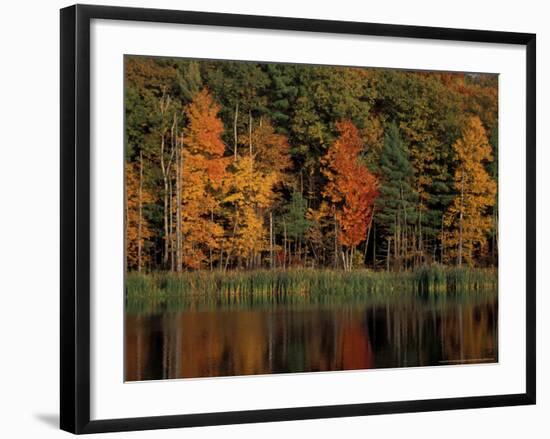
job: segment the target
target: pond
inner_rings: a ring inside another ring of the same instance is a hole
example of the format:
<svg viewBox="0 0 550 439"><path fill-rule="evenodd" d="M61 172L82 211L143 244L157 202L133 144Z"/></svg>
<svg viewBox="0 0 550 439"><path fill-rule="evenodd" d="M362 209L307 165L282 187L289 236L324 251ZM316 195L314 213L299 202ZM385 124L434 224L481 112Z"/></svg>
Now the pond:
<svg viewBox="0 0 550 439"><path fill-rule="evenodd" d="M268 303L251 303L239 300L177 302L153 306L137 303L127 304L125 324L125 381L328 371L483 363L498 361L498 305L496 292L463 293L435 295L397 294L360 297L347 303L311 302L282 297Z"/></svg>

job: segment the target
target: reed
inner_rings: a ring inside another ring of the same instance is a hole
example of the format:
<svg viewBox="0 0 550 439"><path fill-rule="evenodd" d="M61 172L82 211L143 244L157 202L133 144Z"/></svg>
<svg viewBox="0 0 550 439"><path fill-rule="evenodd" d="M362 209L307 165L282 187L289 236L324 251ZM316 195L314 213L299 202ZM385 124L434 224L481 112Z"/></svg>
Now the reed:
<svg viewBox="0 0 550 439"><path fill-rule="evenodd" d="M377 272L366 270L357 270L349 272L325 269L321 270L307 269L238 271L222 272L199 271L178 273L158 272L146 274L133 272L126 275L126 290L128 298L158 298L192 296L207 296L215 298L264 297L295 297L364 295L401 293L405 291L417 294L447 294L496 290L498 281L497 271L493 269L481 269L450 267L435 265L410 271L394 272Z"/></svg>

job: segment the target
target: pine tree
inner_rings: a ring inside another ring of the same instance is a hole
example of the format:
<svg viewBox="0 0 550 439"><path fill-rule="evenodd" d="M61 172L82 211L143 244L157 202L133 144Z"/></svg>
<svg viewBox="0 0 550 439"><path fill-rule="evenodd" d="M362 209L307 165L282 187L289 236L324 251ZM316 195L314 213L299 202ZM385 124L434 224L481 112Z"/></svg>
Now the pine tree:
<svg viewBox="0 0 550 439"><path fill-rule="evenodd" d="M305 237L310 227L310 221L306 218L307 212L307 205L305 200L300 191L294 190L289 203L286 207L286 212L283 218L285 223L286 230L285 230L288 237L294 244L295 250L295 257L301 264L302 260L302 247L305 242Z"/></svg>
<svg viewBox="0 0 550 439"><path fill-rule="evenodd" d="M378 171L380 175L381 183L379 190L380 194L376 204L376 221L384 232L386 243L386 267L390 269L390 261L394 260L393 267L398 268L406 267L412 243L412 230L417 220L416 205L418 201L418 195L413 188L414 170L409 160L408 150L400 135L398 127L395 123L391 123L385 137L380 159L380 166Z"/></svg>

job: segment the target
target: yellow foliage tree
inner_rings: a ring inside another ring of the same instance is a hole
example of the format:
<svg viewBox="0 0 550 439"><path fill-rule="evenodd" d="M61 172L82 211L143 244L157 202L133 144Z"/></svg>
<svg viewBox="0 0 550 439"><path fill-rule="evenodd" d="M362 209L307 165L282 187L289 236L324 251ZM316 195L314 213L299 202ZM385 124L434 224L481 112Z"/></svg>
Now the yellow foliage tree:
<svg viewBox="0 0 550 439"><path fill-rule="evenodd" d="M248 135L241 137L240 144L248 146L248 153L235 158L224 181L223 189L225 196L223 201L226 207L226 221L231 231L225 240L224 245L226 254L225 267L229 264L232 258L236 259L239 266L245 260L248 267L255 267L259 254L269 249L271 261L273 257L273 242L272 217L270 217L269 241L265 222L266 211L273 203L276 197L275 187L284 180L285 172L291 165L288 141L284 135L277 134L273 126L269 121L261 120L256 127L252 127L252 116L249 120L250 125Z"/></svg>
<svg viewBox="0 0 550 439"><path fill-rule="evenodd" d="M153 202L153 197L143 186L143 159L141 155L139 163L127 163L125 169L126 187L125 185L126 195L125 236L126 240L126 264L128 269L135 269L139 272L149 260L149 255L145 250L145 243L152 235L149 225L143 214L144 205Z"/></svg>
<svg viewBox="0 0 550 439"><path fill-rule="evenodd" d="M492 227L492 219L489 212L489 208L495 205L496 191L496 183L490 176L486 169L486 163L493 160L492 151L481 121L477 116L468 118L463 128L461 137L454 143L453 147L456 157L457 164L454 176L454 187L457 194L447 210L444 219L445 230L442 237L445 248L445 256L447 260L455 260L459 267L464 262L473 266L475 254L484 254L488 235Z"/></svg>
<svg viewBox="0 0 550 439"><path fill-rule="evenodd" d="M228 240L226 266L232 256L241 259L248 258L249 262L253 260L255 255L266 249L266 233L262 214L262 210L270 206L273 200L273 188L277 181L279 175L275 172L266 173L254 167L254 158L249 156L241 156L231 166L231 171L227 176L225 182L225 191L226 195L224 201L230 208L229 221L231 225L232 233Z"/></svg>

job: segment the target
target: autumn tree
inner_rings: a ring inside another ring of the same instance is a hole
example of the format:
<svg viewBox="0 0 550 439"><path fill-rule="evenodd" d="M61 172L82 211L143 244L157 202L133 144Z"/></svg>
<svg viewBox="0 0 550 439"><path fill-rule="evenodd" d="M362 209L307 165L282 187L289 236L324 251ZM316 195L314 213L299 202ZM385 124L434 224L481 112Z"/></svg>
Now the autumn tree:
<svg viewBox="0 0 550 439"><path fill-rule="evenodd" d="M275 233L279 220L274 216L274 212L282 197L276 193L277 189L282 190L284 186L290 183L288 172L292 166L290 154L290 148L286 135L276 132L275 128L270 121L260 118L257 125L250 128L248 141L249 155L253 160L253 165L255 170L267 176L273 183L271 200L266 213L264 208L258 208L258 214L261 216L267 215L268 226L269 230L269 262L271 267L275 268L275 252L277 247Z"/></svg>
<svg viewBox="0 0 550 439"><path fill-rule="evenodd" d="M239 267L244 261L249 268L256 264L256 257L261 251L266 250L266 230L262 211L270 206L273 201L273 188L277 181L277 174L273 172L265 173L254 167L254 158L246 155L235 159L229 167L229 171L224 180L224 188L225 196L223 200L226 209L230 233L224 242L225 256L224 268L227 268L232 260L236 260Z"/></svg>
<svg viewBox="0 0 550 439"><path fill-rule="evenodd" d="M144 186L143 169L143 154L140 152L140 160L134 164L127 164L125 168L125 234L126 250L125 255L127 268L141 271L144 266L150 259L145 247L152 234L149 224L144 214L144 206L152 202L153 198L149 192Z"/></svg>
<svg viewBox="0 0 550 439"><path fill-rule="evenodd" d="M323 193L332 203L335 222L335 228L338 241L344 248L340 253L345 270L351 270L353 263L353 258L356 247L366 239L368 227L373 210L374 202L378 194L376 178L362 161L360 155L363 149L360 133L351 121L345 120L337 124L339 135L336 141L332 144L322 162L324 166L323 172L328 181ZM335 253L338 253L338 246L335 244Z"/></svg>
<svg viewBox="0 0 550 439"><path fill-rule="evenodd" d="M170 270L249 267L286 267L293 261L318 267L350 265L351 255L345 240L343 213L346 199L340 199L330 176L340 175L341 167L323 162L342 136L340 120L349 120L357 128L362 145L356 163L365 164L378 181L380 194L372 213L368 214L365 236L359 245L363 259L375 268L406 269L433 262L458 263L458 247L453 234L459 235L458 220L451 215L457 204L457 154L453 146L462 135L464 120L476 115L486 131L494 161L483 163L492 180L498 180L498 79L497 75L298 65L223 61L201 61L177 58L125 56L125 157L130 191L142 189L141 220L135 194L128 192L128 226L128 269ZM498 264L498 206L496 202L482 214L493 218L486 244L474 244L473 264ZM206 87L218 112L213 116L207 105L195 101ZM353 229L364 231L351 218L364 214L352 210L346 234L351 237ZM468 257L463 242L462 263ZM141 239L136 236L141 221ZM207 147L216 144L214 153Z"/></svg>
<svg viewBox="0 0 550 439"><path fill-rule="evenodd" d="M213 253L219 246L224 231L222 226L214 220L219 213L220 193L228 159L223 158L225 147L222 141L223 124L218 117L220 107L215 102L207 89L203 89L184 110L189 124L183 133L178 161L177 193L178 197L177 210L181 235L178 246L181 256L177 259L179 267L200 268L208 257L210 268L213 268Z"/></svg>
<svg viewBox="0 0 550 439"><path fill-rule="evenodd" d="M445 244L447 260L456 260L457 265L461 266L465 262L469 265L473 265L475 253L484 253L487 239L492 227L493 222L489 209L495 204L496 184L487 171L486 166L493 160L492 149L488 141L485 130L479 117L473 115L465 122L461 136L453 145L453 149L456 155L456 167L454 175L454 183L455 197L445 215L445 222L446 228L443 238Z"/></svg>

